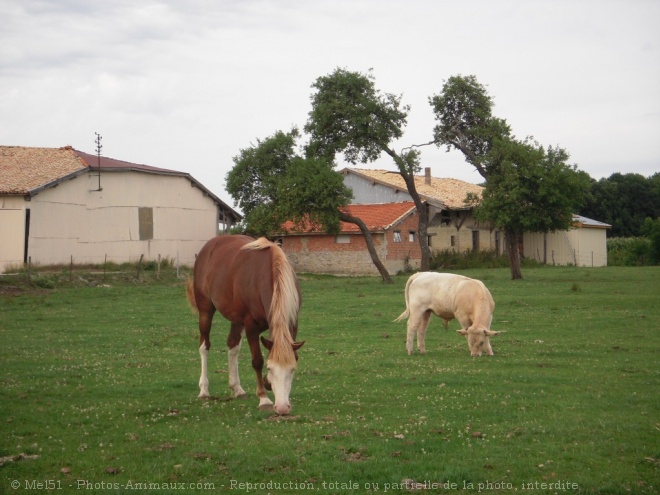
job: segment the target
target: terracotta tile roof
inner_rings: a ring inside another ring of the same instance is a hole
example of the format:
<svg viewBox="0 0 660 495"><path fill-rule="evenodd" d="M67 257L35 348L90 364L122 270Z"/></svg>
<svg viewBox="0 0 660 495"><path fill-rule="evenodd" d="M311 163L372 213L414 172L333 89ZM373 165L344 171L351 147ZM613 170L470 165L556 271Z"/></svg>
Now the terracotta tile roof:
<svg viewBox="0 0 660 495"><path fill-rule="evenodd" d="M448 178L440 178L430 177L430 184L427 184L425 176L415 176L415 182L416 188L422 199L439 202L445 207L449 209L467 209L464 200L469 192L477 194L480 198L484 187L456 179ZM407 188L403 179L398 172L383 170L375 170L351 168L347 168L341 171L345 174L352 173L357 175L394 188L407 192Z"/></svg>
<svg viewBox="0 0 660 495"><path fill-rule="evenodd" d="M57 148L39 148L0 146L0 194L15 194L24 195L34 190L86 169L86 166L71 147Z"/></svg>
<svg viewBox="0 0 660 495"><path fill-rule="evenodd" d="M399 203L371 204L352 204L347 206L343 209L347 214L361 219L367 226L371 232L381 232L386 230L404 218L415 210L415 206L413 202L401 202ZM348 234L353 233L359 233L360 231L357 225L341 221L340 232ZM300 234L301 232L295 230L292 222L288 221L283 225L284 229L292 233ZM322 228L315 228L311 226L303 231L304 233L317 232L322 232Z"/></svg>

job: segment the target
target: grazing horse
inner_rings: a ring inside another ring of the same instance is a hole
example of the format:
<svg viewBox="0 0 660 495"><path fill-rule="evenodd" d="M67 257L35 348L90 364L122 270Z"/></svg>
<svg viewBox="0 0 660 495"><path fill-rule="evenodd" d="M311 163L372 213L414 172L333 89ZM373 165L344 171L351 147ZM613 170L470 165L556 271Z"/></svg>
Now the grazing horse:
<svg viewBox="0 0 660 495"><path fill-rule="evenodd" d="M201 398L209 397L207 367L212 319L217 309L232 324L227 341L229 360L229 385L235 397L245 397L246 393L240 385L238 362L243 330L247 338L252 356L252 364L257 376L257 395L259 399L259 409L265 410L274 409L280 415L288 414L291 408L289 396L297 359L297 351L305 342L295 342L298 316L301 300L299 285L294 271L280 247L264 238L256 240L248 236L236 235L225 235L215 237L206 243L197 256L194 267L194 278L188 281L187 293L190 304L199 314L201 373L199 384ZM264 381L262 374L264 361L259 342L259 335L266 330L270 329L269 338L261 337L261 341L269 352L267 363L267 376ZM275 405L268 397L266 388L273 391L275 398Z"/></svg>

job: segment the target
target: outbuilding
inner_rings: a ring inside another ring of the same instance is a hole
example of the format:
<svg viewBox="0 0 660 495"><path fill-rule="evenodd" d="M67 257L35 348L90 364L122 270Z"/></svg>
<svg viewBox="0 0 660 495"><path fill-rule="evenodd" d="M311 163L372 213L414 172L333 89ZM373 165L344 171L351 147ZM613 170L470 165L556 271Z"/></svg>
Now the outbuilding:
<svg viewBox="0 0 660 495"><path fill-rule="evenodd" d="M548 233L523 233L522 255L545 264L597 267L607 266L607 246L606 233L611 225L578 215L573 215L573 228L565 231L559 231Z"/></svg>
<svg viewBox="0 0 660 495"><path fill-rule="evenodd" d="M160 257L190 265L194 263L195 255L208 239L241 220L241 216L198 181L187 173L87 154L69 147L51 148L0 146L0 272L29 261L43 265L70 263L81 264L101 264L106 261L119 263L141 259L152 260Z"/></svg>
<svg viewBox="0 0 660 495"><path fill-rule="evenodd" d="M333 235L310 227L298 232L290 221L283 226L287 231L278 238L279 242L297 272L301 272L349 275L377 275L378 272L369 255L365 239L357 225L342 221L339 234ZM375 248L381 261L390 274L408 269L419 268L421 256L419 244L415 235L418 224L417 211L413 202L349 205L343 208L348 215L359 218L364 222L371 234Z"/></svg>

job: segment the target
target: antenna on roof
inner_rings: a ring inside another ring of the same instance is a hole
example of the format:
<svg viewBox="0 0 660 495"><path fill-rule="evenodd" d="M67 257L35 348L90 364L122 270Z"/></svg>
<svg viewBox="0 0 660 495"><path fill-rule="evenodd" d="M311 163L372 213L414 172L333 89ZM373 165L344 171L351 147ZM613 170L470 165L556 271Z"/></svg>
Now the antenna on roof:
<svg viewBox="0 0 660 495"><path fill-rule="evenodd" d="M99 133L95 132L96 138L95 142L96 146L97 162L97 166L98 188L94 191L102 191L101 182L101 155L102 145L101 143L102 137Z"/></svg>

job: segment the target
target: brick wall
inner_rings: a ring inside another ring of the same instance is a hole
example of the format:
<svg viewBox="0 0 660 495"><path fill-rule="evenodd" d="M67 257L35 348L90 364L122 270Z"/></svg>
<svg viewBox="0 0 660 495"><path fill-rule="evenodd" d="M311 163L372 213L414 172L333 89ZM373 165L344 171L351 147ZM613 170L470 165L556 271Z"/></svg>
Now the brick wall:
<svg viewBox="0 0 660 495"><path fill-rule="evenodd" d="M323 234L290 235L282 238L282 247L297 272L341 274L342 275L379 275L368 253L365 240L361 233L344 234L343 239L350 238L350 242L343 243L337 241L337 237ZM409 267L419 269L421 256L418 237L418 216L414 213L384 233L373 234L374 243L380 259L390 274L394 274ZM479 229L479 249L493 249L495 245L495 232L479 226L467 211L463 213L467 216L458 230L454 224L444 225L436 224L429 227L429 234L435 234L431 241L431 251L451 249L461 252L472 249L472 230ZM400 242L395 242L395 232L399 232ZM410 240L410 232L414 232L414 240ZM451 244L452 235L455 241L453 248Z"/></svg>

